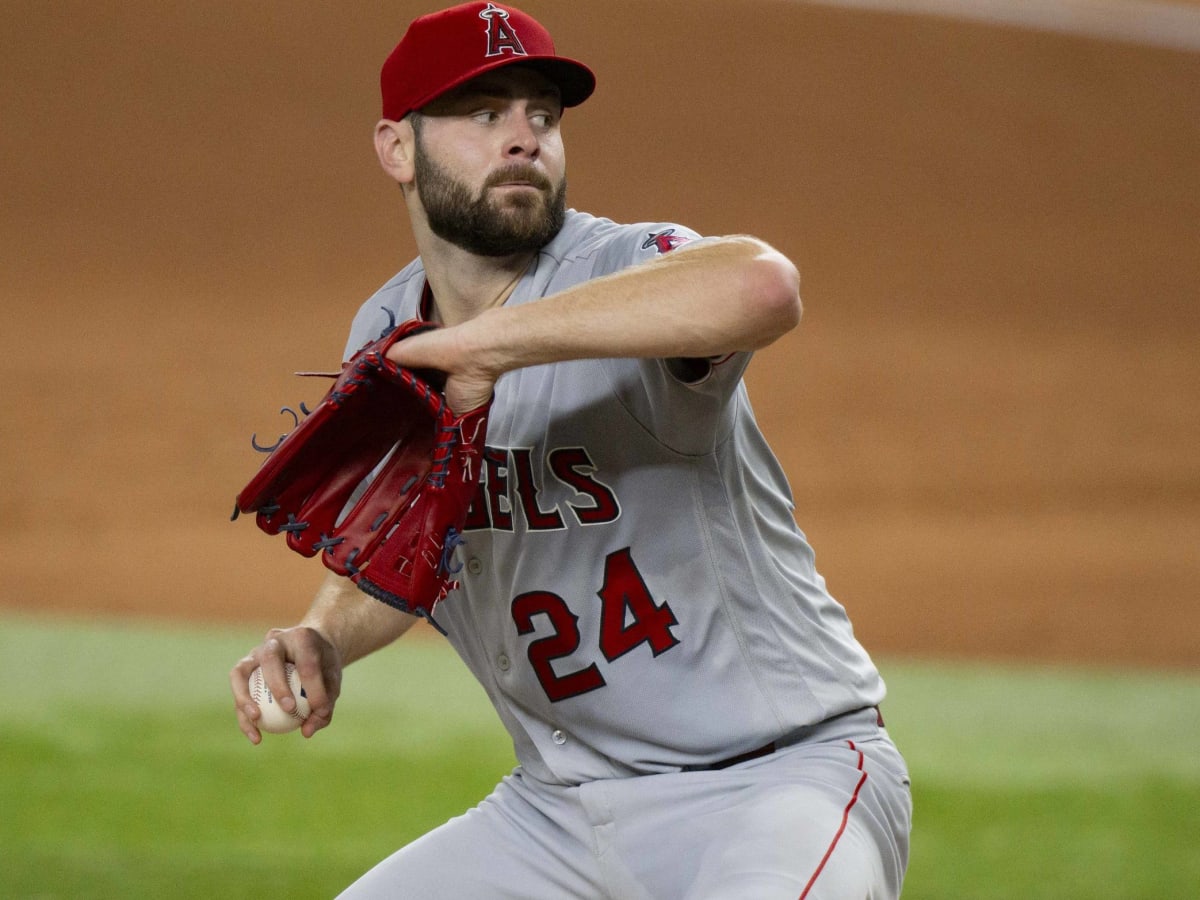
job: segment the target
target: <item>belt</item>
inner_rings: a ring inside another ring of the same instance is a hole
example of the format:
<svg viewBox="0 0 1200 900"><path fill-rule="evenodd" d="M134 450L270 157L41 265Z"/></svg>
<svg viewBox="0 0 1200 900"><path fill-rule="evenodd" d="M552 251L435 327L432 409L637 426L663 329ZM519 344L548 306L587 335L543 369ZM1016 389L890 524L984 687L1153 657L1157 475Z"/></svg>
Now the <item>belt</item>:
<svg viewBox="0 0 1200 900"><path fill-rule="evenodd" d="M772 741L758 748L708 764L682 766L681 772L695 772L718 771L742 763L770 755L783 747L789 746L796 741L790 741L783 743ZM876 725L881 728L885 727L884 719L878 706L852 710L824 720L823 724L870 709L876 713Z"/></svg>

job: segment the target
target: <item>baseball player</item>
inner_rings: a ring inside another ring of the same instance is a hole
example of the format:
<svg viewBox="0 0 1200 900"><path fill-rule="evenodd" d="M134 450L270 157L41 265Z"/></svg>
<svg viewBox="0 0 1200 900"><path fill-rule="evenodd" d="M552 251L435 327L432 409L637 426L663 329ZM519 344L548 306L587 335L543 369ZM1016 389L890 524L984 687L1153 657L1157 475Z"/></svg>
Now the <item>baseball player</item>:
<svg viewBox="0 0 1200 900"><path fill-rule="evenodd" d="M362 306L350 327L347 357L393 322L417 317L442 326L396 343L387 355L402 366L443 370L450 407L467 411L493 397L481 480L458 553L460 585L438 607L438 622L490 698L511 736L519 764L479 806L399 850L347 889L343 897L695 900L897 897L907 864L911 798L906 767L878 712L885 685L814 565L813 552L795 522L787 480L755 424L742 375L754 352L797 326L801 312L796 269L784 256L752 236L704 237L674 222L621 224L566 208L562 111L585 102L595 86L590 69L558 54L544 26L517 8L475 1L416 19L381 68L383 116L374 133L379 163L400 186L420 254ZM398 639L416 620L330 574L298 626L273 630L230 673L240 728L254 744L261 740L246 678L260 664L285 709L293 702L283 672L288 660L298 666L313 711L302 728L308 738L331 721L343 667Z"/></svg>

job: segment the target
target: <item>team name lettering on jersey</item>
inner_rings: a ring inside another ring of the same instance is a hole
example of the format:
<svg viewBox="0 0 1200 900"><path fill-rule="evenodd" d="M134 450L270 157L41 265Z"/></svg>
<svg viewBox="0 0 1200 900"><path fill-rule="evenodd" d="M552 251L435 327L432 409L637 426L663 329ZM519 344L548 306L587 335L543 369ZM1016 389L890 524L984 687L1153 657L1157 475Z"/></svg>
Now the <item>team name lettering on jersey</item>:
<svg viewBox="0 0 1200 900"><path fill-rule="evenodd" d="M484 465L464 530L481 530L514 531L514 511L519 507L528 531L562 531L571 522L582 527L617 521L621 513L621 506L613 489L596 477L597 467L584 447L558 447L547 454L545 468L555 481L572 492L572 496L557 503L546 503L542 495L549 492L537 487L532 451L527 448L499 448L487 446L483 455Z"/></svg>

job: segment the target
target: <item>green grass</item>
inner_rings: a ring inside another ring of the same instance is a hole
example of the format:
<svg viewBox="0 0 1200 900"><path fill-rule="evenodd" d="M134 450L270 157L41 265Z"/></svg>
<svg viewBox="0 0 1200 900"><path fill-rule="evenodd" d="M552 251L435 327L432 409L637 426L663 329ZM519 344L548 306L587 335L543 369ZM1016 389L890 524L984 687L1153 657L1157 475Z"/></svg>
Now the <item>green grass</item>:
<svg viewBox="0 0 1200 900"><path fill-rule="evenodd" d="M1196 900L1200 893L1200 678L1176 674L1036 667L895 663L883 666L893 692L886 707L890 731L905 752L914 778L915 826L906 898L1054 898L1058 900Z"/></svg>
<svg viewBox="0 0 1200 900"><path fill-rule="evenodd" d="M262 747L251 747L236 729L226 683L227 668L259 637L255 631L187 630L8 617L0 619L0 687L4 695L0 751L0 894L10 898L329 897L395 848L477 802L512 764L511 747L480 691L451 652L438 642L410 641L350 668L334 726L307 742L297 735L266 736ZM1180 675L883 661L892 693L886 708L890 729L907 756L914 779L916 825L906 898L1195 898L1200 884L1200 678Z"/></svg>
<svg viewBox="0 0 1200 900"><path fill-rule="evenodd" d="M334 726L308 742L297 734L268 736L253 748L235 727L227 681L228 668L259 638L257 632L195 632L11 620L0 620L0 682L6 699L0 749L0 895L9 898L279 898L330 897L395 848L478 802L513 764L510 744L480 690L443 646L419 640L348 669Z"/></svg>

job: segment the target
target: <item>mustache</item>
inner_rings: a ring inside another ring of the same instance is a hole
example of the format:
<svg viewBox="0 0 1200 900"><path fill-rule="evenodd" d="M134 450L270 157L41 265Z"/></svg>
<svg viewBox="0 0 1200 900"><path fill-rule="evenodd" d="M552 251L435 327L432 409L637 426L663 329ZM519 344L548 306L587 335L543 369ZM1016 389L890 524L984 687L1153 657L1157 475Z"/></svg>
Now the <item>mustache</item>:
<svg viewBox="0 0 1200 900"><path fill-rule="evenodd" d="M553 188L550 180L539 170L531 166L518 164L495 172L488 176L483 185L484 190L503 184L514 182L525 182L542 191L549 191Z"/></svg>

